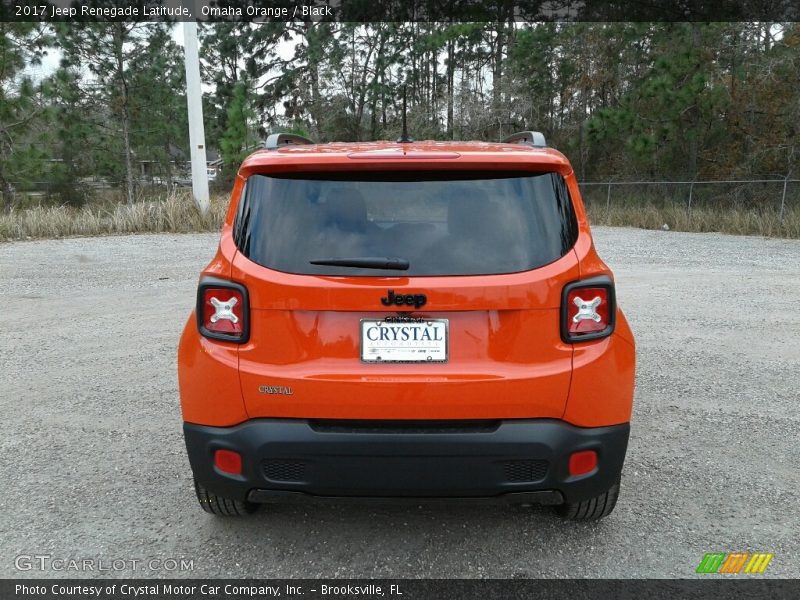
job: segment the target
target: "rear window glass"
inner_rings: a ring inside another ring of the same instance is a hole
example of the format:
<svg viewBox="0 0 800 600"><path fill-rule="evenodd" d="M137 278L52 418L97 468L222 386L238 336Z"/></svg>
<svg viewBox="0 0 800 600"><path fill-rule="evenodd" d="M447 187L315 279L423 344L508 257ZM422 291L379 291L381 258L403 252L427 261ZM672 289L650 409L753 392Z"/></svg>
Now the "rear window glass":
<svg viewBox="0 0 800 600"><path fill-rule="evenodd" d="M250 260L269 268L289 273L323 275L415 276L499 274L526 271L552 262L563 256L574 244L577 229L569 195L563 177L558 174L450 173L348 173L294 176L251 175L247 180L233 232L239 248ZM390 270L364 266L363 258L399 259L408 269ZM329 259L357 259L352 266L311 263Z"/></svg>

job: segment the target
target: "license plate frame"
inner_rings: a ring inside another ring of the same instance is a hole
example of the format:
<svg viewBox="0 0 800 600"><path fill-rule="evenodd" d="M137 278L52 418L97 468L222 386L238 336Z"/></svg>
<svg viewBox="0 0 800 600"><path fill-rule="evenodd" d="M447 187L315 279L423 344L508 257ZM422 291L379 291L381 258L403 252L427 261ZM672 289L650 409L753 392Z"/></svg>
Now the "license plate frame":
<svg viewBox="0 0 800 600"><path fill-rule="evenodd" d="M401 320L395 321L384 318L366 318L360 320L359 331L359 353L361 362L368 364L418 364L422 363L437 364L447 363L449 359L449 319L437 318L421 318L417 320ZM444 335L444 340L434 340L428 345L423 341L409 341L399 340L398 343L404 345L393 345L394 340L373 340L365 336L368 325L376 325L417 328L421 326L442 330Z"/></svg>

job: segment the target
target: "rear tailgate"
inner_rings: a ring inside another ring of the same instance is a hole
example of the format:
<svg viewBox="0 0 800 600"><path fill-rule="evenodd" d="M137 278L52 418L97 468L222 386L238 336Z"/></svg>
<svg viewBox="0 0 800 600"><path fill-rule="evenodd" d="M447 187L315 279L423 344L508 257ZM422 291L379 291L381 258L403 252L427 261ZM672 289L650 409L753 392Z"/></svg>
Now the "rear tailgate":
<svg viewBox="0 0 800 600"><path fill-rule="evenodd" d="M230 275L249 289L252 316L250 340L238 350L241 384L248 416L344 419L462 419L562 417L569 390L573 350L559 338L559 308L563 283L579 278L578 263L571 249L576 229L564 177L552 172L488 172L450 171L304 173L249 176L234 228L238 248ZM428 335L447 339L416 341L426 324L408 339L390 339L382 320L399 316L436 321ZM362 266L369 257L390 258L395 268ZM398 352L398 346L419 354L423 362L385 362L414 357ZM373 327L368 334L383 345L362 340L362 321ZM390 300L407 295L426 299L397 304Z"/></svg>
<svg viewBox="0 0 800 600"><path fill-rule="evenodd" d="M571 377L572 347L559 339L559 304L563 278L578 279L577 261L571 252L555 263L529 273L463 278L339 278L302 276L275 272L253 264L239 253L234 262L232 278L244 282L250 291L252 318L250 341L239 348L239 363L242 388L248 416L347 419L468 419L546 417L560 418L564 411ZM364 363L361 359L360 321L400 314L448 321L448 355L446 363ZM390 310L380 302L390 288L398 293L427 294L427 304L419 310L409 309Z"/></svg>

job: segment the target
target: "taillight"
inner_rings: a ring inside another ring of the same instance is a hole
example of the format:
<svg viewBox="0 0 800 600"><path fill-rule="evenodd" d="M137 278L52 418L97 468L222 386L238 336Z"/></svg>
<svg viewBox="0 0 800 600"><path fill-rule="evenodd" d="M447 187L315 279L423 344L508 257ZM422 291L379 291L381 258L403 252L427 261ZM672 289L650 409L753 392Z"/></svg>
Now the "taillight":
<svg viewBox="0 0 800 600"><path fill-rule="evenodd" d="M219 279L207 277L202 280L198 288L196 312L199 332L204 336L209 338L238 343L244 343L249 338L249 307L247 291L245 287L240 284Z"/></svg>
<svg viewBox="0 0 800 600"><path fill-rule="evenodd" d="M571 283L564 287L562 296L561 319L561 334L564 341L569 343L597 339L608 336L613 332L616 308L615 301L614 285L610 278L602 276Z"/></svg>

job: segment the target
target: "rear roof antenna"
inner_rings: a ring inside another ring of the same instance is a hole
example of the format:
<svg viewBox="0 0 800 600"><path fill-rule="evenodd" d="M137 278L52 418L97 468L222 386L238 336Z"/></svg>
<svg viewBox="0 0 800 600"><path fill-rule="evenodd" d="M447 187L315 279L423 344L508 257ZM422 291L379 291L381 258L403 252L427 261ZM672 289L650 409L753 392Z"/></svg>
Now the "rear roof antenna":
<svg viewBox="0 0 800 600"><path fill-rule="evenodd" d="M413 139L409 137L407 127L407 106L406 101L407 85L404 84L403 89L403 100L402 123L402 130L401 137L397 141L397 143L409 143L413 142Z"/></svg>

